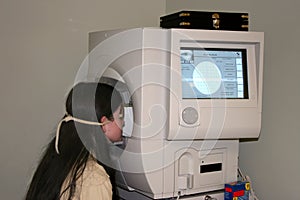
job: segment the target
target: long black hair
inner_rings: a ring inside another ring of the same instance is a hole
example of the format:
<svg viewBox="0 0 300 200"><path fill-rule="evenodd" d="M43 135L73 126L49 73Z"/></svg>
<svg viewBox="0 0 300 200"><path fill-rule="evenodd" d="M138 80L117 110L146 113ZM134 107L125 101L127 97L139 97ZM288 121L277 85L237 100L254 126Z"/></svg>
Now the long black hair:
<svg viewBox="0 0 300 200"><path fill-rule="evenodd" d="M56 200L60 199L61 188L67 176L71 173L71 178L68 189L70 200L76 189L76 181L78 177L82 175L87 161L91 153L96 157L99 163L103 166L110 177L113 189L113 199L117 199L116 192L113 167L109 155L109 142L103 133L101 127L70 121L62 123L59 134L59 155L55 149L55 136L48 145L40 162L34 174L26 196L26 200ZM120 94L112 87L108 85L99 83L79 83L73 87L68 96L66 102L66 114L80 119L95 122L99 122L102 116L112 119L113 113L123 103Z"/></svg>

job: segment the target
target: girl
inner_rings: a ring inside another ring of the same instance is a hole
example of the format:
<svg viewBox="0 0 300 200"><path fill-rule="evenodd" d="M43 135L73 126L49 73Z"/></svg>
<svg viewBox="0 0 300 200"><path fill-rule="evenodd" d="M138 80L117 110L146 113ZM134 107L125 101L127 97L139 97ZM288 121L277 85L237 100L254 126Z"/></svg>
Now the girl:
<svg viewBox="0 0 300 200"><path fill-rule="evenodd" d="M66 114L58 125L56 135L49 144L38 166L33 178L26 196L26 200L74 200L117 199L115 185L113 163L109 154L112 143L122 140L123 112L122 99L119 93L112 87L108 85L99 83L78 83L70 92L66 101Z"/></svg>

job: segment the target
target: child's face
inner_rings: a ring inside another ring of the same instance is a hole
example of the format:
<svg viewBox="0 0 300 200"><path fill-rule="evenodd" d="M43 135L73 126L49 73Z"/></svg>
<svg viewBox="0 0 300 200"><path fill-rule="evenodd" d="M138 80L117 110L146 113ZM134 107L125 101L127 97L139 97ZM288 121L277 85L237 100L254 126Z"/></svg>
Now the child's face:
<svg viewBox="0 0 300 200"><path fill-rule="evenodd" d="M124 109L122 105L121 104L113 114L113 120L109 122L111 123L106 123L103 127L104 132L108 139L110 139L111 142L117 142L122 140L122 130L124 123Z"/></svg>

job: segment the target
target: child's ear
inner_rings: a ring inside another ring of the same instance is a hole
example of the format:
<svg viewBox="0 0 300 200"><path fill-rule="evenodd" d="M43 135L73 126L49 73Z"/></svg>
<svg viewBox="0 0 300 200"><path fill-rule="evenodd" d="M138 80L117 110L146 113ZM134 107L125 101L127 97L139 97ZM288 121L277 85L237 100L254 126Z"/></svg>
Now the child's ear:
<svg viewBox="0 0 300 200"><path fill-rule="evenodd" d="M107 117L103 116L102 118L101 116L100 123L106 123L104 122L108 121ZM104 126L102 125L101 127L104 133L106 132L106 126Z"/></svg>
<svg viewBox="0 0 300 200"><path fill-rule="evenodd" d="M100 120L100 123L103 123L108 120L106 116L102 116Z"/></svg>

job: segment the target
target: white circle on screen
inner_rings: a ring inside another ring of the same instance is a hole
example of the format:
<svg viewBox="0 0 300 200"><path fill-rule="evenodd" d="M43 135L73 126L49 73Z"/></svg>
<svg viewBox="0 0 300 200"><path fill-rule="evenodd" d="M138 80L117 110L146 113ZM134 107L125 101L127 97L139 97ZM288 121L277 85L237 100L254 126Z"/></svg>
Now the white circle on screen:
<svg viewBox="0 0 300 200"><path fill-rule="evenodd" d="M193 83L195 87L196 87L198 91L206 95L210 95L216 92L220 88L222 80L221 72L215 63L208 61L204 61L199 63L198 63L193 72Z"/></svg>

